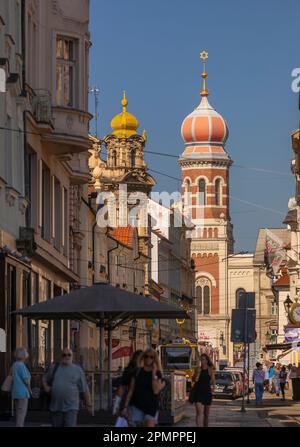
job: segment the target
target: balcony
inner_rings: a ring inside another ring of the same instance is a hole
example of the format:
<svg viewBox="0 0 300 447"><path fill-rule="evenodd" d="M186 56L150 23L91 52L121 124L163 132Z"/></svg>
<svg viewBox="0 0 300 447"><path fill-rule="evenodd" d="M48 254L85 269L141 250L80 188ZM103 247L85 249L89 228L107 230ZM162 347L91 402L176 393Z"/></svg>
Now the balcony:
<svg viewBox="0 0 300 447"><path fill-rule="evenodd" d="M26 85L27 97L27 108L32 124L37 128L37 132L41 135L43 143L50 154L65 156L69 154L74 154L87 151L90 147L89 132L89 122L92 116L87 112L73 108L61 107L54 107L51 94L48 90L42 89L33 90L29 85Z"/></svg>
<svg viewBox="0 0 300 447"><path fill-rule="evenodd" d="M42 124L48 124L52 125L53 123L52 109L51 98L51 93L46 90L39 89L34 91L34 95L32 99L33 115L37 123Z"/></svg>
<svg viewBox="0 0 300 447"><path fill-rule="evenodd" d="M54 130L52 133L45 135L43 139L50 152L56 155L62 155L78 153L89 150L91 144L89 138L89 122L92 116L87 112L76 109L61 107L52 107Z"/></svg>

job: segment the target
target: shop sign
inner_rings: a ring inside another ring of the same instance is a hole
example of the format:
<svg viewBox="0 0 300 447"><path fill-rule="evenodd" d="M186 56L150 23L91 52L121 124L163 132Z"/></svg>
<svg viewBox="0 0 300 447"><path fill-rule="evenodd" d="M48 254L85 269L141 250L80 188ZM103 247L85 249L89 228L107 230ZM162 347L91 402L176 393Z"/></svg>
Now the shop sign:
<svg viewBox="0 0 300 447"><path fill-rule="evenodd" d="M285 327L284 330L285 339L285 343L295 343L300 342L300 328L293 328Z"/></svg>
<svg viewBox="0 0 300 447"><path fill-rule="evenodd" d="M125 357L129 357L132 355L133 351L133 350L132 346L126 346L119 348L117 351L113 352L112 357L112 359L117 359Z"/></svg>
<svg viewBox="0 0 300 447"><path fill-rule="evenodd" d="M203 342L212 343L210 344L214 347L216 347L216 338L217 340L216 333L217 333L216 329L200 329L198 334L198 340L199 342Z"/></svg>

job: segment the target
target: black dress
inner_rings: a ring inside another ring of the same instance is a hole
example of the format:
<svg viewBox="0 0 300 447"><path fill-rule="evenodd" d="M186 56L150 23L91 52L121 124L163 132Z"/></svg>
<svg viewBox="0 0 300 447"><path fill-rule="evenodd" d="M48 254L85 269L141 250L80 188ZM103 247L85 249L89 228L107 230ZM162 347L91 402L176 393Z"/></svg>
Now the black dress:
<svg viewBox="0 0 300 447"><path fill-rule="evenodd" d="M133 394L131 398L130 405L134 406L146 414L154 417L159 409L159 395L154 394L152 384L152 372L146 371L142 368L137 372L135 379L135 385ZM161 371L157 371L156 375L159 379L163 378Z"/></svg>
<svg viewBox="0 0 300 447"><path fill-rule="evenodd" d="M208 369L201 369L200 375L195 385L194 400L195 403L200 403L207 406L207 405L211 405L212 401L211 380Z"/></svg>

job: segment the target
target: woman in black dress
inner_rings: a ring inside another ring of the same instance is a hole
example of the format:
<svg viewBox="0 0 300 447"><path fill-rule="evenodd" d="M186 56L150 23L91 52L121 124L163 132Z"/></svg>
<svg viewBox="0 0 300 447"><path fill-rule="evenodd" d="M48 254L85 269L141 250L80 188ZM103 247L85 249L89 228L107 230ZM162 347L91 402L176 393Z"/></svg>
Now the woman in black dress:
<svg viewBox="0 0 300 447"><path fill-rule="evenodd" d="M210 408L212 401L212 389L214 388L215 384L214 367L208 355L203 353L200 358L200 367L198 371L198 378L195 384L194 389L194 398L193 398L196 408L196 426L199 427L201 426L201 415L203 409L203 426L208 427L209 416Z"/></svg>

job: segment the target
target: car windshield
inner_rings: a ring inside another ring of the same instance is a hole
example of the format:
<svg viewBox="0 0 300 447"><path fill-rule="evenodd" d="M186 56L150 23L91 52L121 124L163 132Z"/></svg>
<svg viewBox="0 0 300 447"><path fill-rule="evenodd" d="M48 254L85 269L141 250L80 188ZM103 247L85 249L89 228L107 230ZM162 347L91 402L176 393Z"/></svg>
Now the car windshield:
<svg viewBox="0 0 300 447"><path fill-rule="evenodd" d="M233 378L231 373L222 372L218 372L215 374L215 378L216 382L221 383L228 383L233 381Z"/></svg>
<svg viewBox="0 0 300 447"><path fill-rule="evenodd" d="M188 368L190 367L191 357L191 348L189 347L167 347L162 349L162 359L163 367L170 368L180 368L184 367Z"/></svg>

